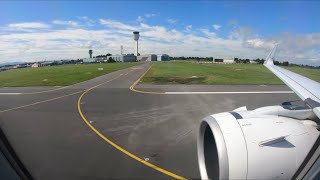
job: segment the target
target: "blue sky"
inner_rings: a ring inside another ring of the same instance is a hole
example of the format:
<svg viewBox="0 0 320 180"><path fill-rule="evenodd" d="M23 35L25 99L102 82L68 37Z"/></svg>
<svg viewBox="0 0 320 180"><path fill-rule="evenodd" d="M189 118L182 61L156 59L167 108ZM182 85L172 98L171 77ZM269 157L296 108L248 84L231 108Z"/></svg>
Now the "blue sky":
<svg viewBox="0 0 320 180"><path fill-rule="evenodd" d="M251 58L264 57L273 44L280 43L279 59L308 64L320 65L320 21L316 19L320 16L320 3L313 1L304 2L276 1L253 2L249 1L228 1L220 2L204 1L200 2L194 1L139 1L135 2L131 1L87 1L76 2L72 1L34 2L20 1L8 2L0 1L0 10L1 14L0 23L0 62L4 62L20 60L33 61L47 60L63 58L78 58L87 57L87 48L92 48L95 54L119 53L120 45L124 45L125 52L129 53L134 52L131 31L136 30L141 31L141 53L167 53L173 56L221 56Z"/></svg>

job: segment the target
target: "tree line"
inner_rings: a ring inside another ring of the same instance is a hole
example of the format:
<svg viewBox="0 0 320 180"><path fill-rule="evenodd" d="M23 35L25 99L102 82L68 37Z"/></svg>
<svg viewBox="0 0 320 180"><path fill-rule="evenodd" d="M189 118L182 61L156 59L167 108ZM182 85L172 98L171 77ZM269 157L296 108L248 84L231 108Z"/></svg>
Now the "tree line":
<svg viewBox="0 0 320 180"><path fill-rule="evenodd" d="M305 68L320 69L320 66L316 66L300 64L290 63L287 61L282 61L284 62L278 61L274 61L275 66L276 65L283 66L296 66ZM171 57L172 60L189 60L204 61L213 62L214 60L214 58L212 57L187 57L182 56L178 57ZM265 61L265 59L259 59L261 58L253 59L248 59L234 58L235 63L250 64L250 61L252 61L256 63L257 64L263 64Z"/></svg>

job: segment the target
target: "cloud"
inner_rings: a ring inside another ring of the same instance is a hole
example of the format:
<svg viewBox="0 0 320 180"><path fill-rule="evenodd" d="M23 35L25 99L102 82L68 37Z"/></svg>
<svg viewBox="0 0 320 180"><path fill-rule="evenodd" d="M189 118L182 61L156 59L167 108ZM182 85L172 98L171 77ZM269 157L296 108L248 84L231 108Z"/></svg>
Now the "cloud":
<svg viewBox="0 0 320 180"><path fill-rule="evenodd" d="M87 28L82 25L69 30L67 26L62 26L63 29L55 29L55 25L47 29L40 28L35 29L31 32L19 31L6 31L0 34L0 62L20 59L27 61L48 60L78 58L83 58L88 56L87 50L92 47L95 55L109 53L118 54L120 50L120 46L123 45L126 53L134 53L134 48L132 34L132 30L139 30L141 35L140 42L140 54L161 53L166 53L173 56L214 56L248 58L262 58L266 57L272 46L276 43L280 43L278 56L280 60L288 60L293 63L316 63L320 65L319 61L320 55L320 33L300 34L301 35L285 33L264 37L261 36L249 27L242 27L236 24L228 33L229 37L220 37L211 29L197 29L192 25L188 25L179 29L171 28L161 25L153 25L139 22L130 23L122 22L110 19L99 19L100 24L106 27L96 26L93 28ZM88 18L79 19L79 23L87 22ZM19 27L29 28L32 26L20 26Z"/></svg>
<svg viewBox="0 0 320 180"><path fill-rule="evenodd" d="M207 36L207 37L211 38L216 36L216 34L215 33L210 31L211 30L205 29L199 29L200 31L201 32Z"/></svg>
<svg viewBox="0 0 320 180"><path fill-rule="evenodd" d="M166 20L171 24L176 24L178 20L170 18Z"/></svg>
<svg viewBox="0 0 320 180"><path fill-rule="evenodd" d="M187 25L185 28L185 30L189 32L190 31L192 30L192 25Z"/></svg>
<svg viewBox="0 0 320 180"><path fill-rule="evenodd" d="M149 18L157 16L157 14L151 13L149 14L145 14L145 17Z"/></svg>
<svg viewBox="0 0 320 180"><path fill-rule="evenodd" d="M140 16L138 16L138 19L137 17L136 21L141 22L145 21L145 19Z"/></svg>
<svg viewBox="0 0 320 180"><path fill-rule="evenodd" d="M26 22L22 23L17 23L9 24L7 27L14 29L45 29L50 27L50 26L44 23L36 22Z"/></svg>
<svg viewBox="0 0 320 180"><path fill-rule="evenodd" d="M84 23L88 26L94 26L96 22L95 20L88 18L90 17L84 16L78 16L77 18L82 21L84 21Z"/></svg>
<svg viewBox="0 0 320 180"><path fill-rule="evenodd" d="M249 39L256 38L257 36L257 34L249 27L242 27L238 26L240 27L235 27L229 34L229 38L234 39L244 40Z"/></svg>
<svg viewBox="0 0 320 180"><path fill-rule="evenodd" d="M72 21L65 21L59 20L55 20L51 23L58 25L65 25L75 27L79 26L78 22Z"/></svg>
<svg viewBox="0 0 320 180"><path fill-rule="evenodd" d="M215 30L219 30L221 27L221 25L217 24L213 24L215 25L212 25Z"/></svg>
<svg viewBox="0 0 320 180"><path fill-rule="evenodd" d="M96 40L98 41L87 41L79 44L79 47L83 49L87 49L98 48L106 47L108 45L106 44L103 45L100 41Z"/></svg>
<svg viewBox="0 0 320 180"><path fill-rule="evenodd" d="M136 27L125 24L118 21L110 20L100 19L100 24L105 25L111 28L121 29L132 30L137 30L137 28Z"/></svg>
<svg viewBox="0 0 320 180"><path fill-rule="evenodd" d="M276 56L276 60L283 61L288 61L292 63L305 64L311 64L319 66L320 64L320 33L305 34L299 35L295 35L288 33L284 33L277 36L272 36L264 38L259 38L247 39L242 42L243 46L249 48L253 50L260 50L263 52L268 53L275 44L279 44L278 49Z"/></svg>

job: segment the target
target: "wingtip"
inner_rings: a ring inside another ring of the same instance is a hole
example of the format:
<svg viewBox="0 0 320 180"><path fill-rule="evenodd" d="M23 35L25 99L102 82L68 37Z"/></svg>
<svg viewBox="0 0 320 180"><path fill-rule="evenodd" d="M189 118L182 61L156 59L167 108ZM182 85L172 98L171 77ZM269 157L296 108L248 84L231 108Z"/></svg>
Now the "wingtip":
<svg viewBox="0 0 320 180"><path fill-rule="evenodd" d="M274 61L275 54L277 49L278 44L275 44L273 48L267 57L266 60L264 64L269 65L274 65L273 61Z"/></svg>

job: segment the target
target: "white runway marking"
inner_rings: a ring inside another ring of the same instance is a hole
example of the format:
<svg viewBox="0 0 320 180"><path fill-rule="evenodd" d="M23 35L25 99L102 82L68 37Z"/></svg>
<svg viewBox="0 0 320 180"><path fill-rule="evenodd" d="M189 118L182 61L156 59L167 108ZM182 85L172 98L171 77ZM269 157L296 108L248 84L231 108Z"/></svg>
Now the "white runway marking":
<svg viewBox="0 0 320 180"><path fill-rule="evenodd" d="M21 93L0 93L0 95L19 95L23 93Z"/></svg>
<svg viewBox="0 0 320 180"><path fill-rule="evenodd" d="M293 91L251 91L247 92L165 92L165 94L284 94L293 93Z"/></svg>

